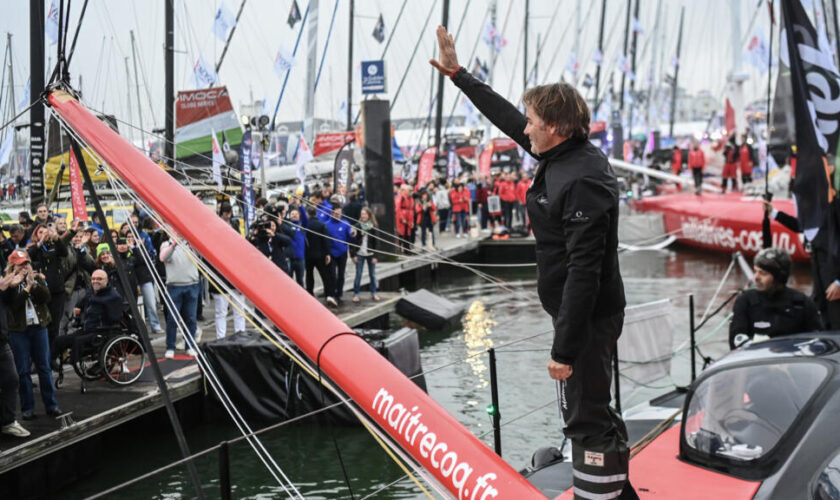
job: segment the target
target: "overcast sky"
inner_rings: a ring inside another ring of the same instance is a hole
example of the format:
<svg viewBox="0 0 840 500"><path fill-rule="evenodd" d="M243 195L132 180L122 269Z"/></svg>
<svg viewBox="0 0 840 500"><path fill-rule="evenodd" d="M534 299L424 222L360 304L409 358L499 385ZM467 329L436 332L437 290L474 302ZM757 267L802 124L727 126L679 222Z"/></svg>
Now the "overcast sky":
<svg viewBox="0 0 840 500"><path fill-rule="evenodd" d="M84 96L90 106L129 120L125 59L131 56L130 30L134 30L140 61L142 110L145 129L163 126L164 62L164 0L90 0L70 69L76 88L81 77ZM641 0L637 67L638 87L645 82L652 64L670 66L676 51L680 11L685 5L685 24L679 83L691 93L708 90L722 97L727 74L733 66L733 54L743 54L746 48L733 42L733 11L730 0ZM293 0L248 0L219 75L220 82L229 87L234 105L265 97L275 103L284 82L273 72L273 61L281 44L291 53L300 24L293 30L285 23ZM434 29L441 19L442 0L409 0L385 58L389 92L385 97L392 99L401 78L408 67L408 76L394 107L393 117L420 116L428 112L431 69L427 62L434 47ZM539 60L539 83L559 80L575 44L576 10L581 18L578 57L584 73L596 73L592 57L597 41L601 2L583 0L531 0L529 56L533 63L538 35L545 45ZM218 59L224 44L214 36L211 26L221 0L176 0L175 90L191 89L192 68L200 55L210 62ZM523 89L522 38L525 0L498 0L496 25L508 42L498 55L493 85L501 94L517 100ZM336 119L346 94L349 0L340 0L316 100L316 117ZM358 61L379 58L385 46L371 36L377 18L382 12L389 37L403 1L356 0L354 71L354 106L360 98ZM474 45L481 60L489 58L492 49L479 40L491 0L451 0L449 26L453 33L466 18L456 43L461 63L467 67ZM6 2L0 25L0 32L12 34L16 91L19 100L29 73L29 14L27 1ZM278 114L280 120L301 119L303 112L307 28ZM625 1L608 0L604 34L605 74L612 67L624 41ZM768 7L758 0L737 0L742 40L757 31L769 36ZM319 0L317 54L320 61L335 4L335 0ZM766 90L766 78L746 62L742 68L751 76L745 87L747 100L762 98ZM72 1L71 28L75 30L83 1ZM456 98L453 85L447 84L444 109L448 112ZM131 87L130 121L138 123L137 102ZM654 40L657 11L661 3L660 21L665 27ZM238 11L240 0L224 0L231 11ZM419 49L409 69L409 58L419 39ZM56 45L46 44L54 64ZM306 9L307 0L297 0L302 12ZM133 64L129 58L130 81L133 86ZM422 24L431 10L431 19L425 30ZM776 33L773 50L779 47ZM45 12L52 2L45 0Z"/></svg>

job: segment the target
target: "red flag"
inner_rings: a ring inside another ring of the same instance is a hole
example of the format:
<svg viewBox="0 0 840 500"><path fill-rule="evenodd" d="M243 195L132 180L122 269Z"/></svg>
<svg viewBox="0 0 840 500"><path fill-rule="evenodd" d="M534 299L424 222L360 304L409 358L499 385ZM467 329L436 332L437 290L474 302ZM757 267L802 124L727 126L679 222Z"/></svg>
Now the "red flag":
<svg viewBox="0 0 840 500"><path fill-rule="evenodd" d="M494 152L494 144L492 140L491 140L486 148L482 152L479 157L478 167L479 171L479 174L481 177L490 175L490 170L493 152Z"/></svg>
<svg viewBox="0 0 840 500"><path fill-rule="evenodd" d="M430 147L423 152L420 159L418 169L418 177L416 187L418 188L425 185L432 180L434 164L437 152L437 147Z"/></svg>
<svg viewBox="0 0 840 500"><path fill-rule="evenodd" d="M731 104L729 99L727 97L726 101L725 116L725 127L728 134L736 130L735 115L735 111Z"/></svg>
<svg viewBox="0 0 840 500"><path fill-rule="evenodd" d="M73 151L71 149L70 154L70 178L71 196L74 218L84 221L88 220L87 210L84 193L82 185L80 170L77 160Z"/></svg>

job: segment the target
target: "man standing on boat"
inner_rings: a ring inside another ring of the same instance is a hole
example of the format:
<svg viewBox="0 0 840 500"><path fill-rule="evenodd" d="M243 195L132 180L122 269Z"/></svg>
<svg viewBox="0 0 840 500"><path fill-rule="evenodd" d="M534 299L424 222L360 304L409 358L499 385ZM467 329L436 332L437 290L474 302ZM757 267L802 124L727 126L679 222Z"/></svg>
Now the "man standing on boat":
<svg viewBox="0 0 840 500"><path fill-rule="evenodd" d="M614 173L603 153L588 141L590 113L584 99L572 86L564 83L537 86L527 90L522 99L526 109L525 115L458 64L453 37L440 25L437 30L441 60L430 60L432 65L451 79L489 120L539 161L532 184L527 193L527 209L535 238L539 296L543 307L552 317L555 334L548 367L550 377L558 381L561 388L561 406L565 424L564 433L572 442L575 499L605 498L638 499L628 479L629 453L625 426L619 415L610 408L611 363L623 324L625 299L617 258L618 188Z"/></svg>

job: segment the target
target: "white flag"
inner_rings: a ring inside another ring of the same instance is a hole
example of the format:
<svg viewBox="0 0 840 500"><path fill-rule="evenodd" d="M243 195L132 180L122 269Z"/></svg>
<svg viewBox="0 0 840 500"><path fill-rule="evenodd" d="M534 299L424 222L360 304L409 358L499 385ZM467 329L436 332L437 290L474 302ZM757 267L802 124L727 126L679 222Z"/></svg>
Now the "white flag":
<svg viewBox="0 0 840 500"><path fill-rule="evenodd" d="M274 62L274 70L279 78L284 79L287 71L294 65L294 58L290 52L282 45L278 49Z"/></svg>
<svg viewBox="0 0 840 500"><path fill-rule="evenodd" d="M58 30L58 24L59 12L55 5L55 2L51 2L45 23L45 31L51 40L51 44L54 45L57 43L59 35Z"/></svg>
<svg viewBox="0 0 840 500"><path fill-rule="evenodd" d="M597 49L595 49L595 51L593 55L592 60L596 65L600 66L603 62L603 54L601 50Z"/></svg>
<svg viewBox="0 0 840 500"><path fill-rule="evenodd" d="M194 87L199 88L209 86L215 83L217 79L217 75L213 67L204 60L203 56L199 56L199 58L196 62L194 68L193 79Z"/></svg>
<svg viewBox="0 0 840 500"><path fill-rule="evenodd" d="M222 186L222 180L221 167L226 163L214 129L211 129L212 139L212 172L214 180L221 189Z"/></svg>
<svg viewBox="0 0 840 500"><path fill-rule="evenodd" d="M23 96L17 104L17 110L19 111L23 109L30 104L30 86L31 82L28 78L24 92Z"/></svg>
<svg viewBox="0 0 840 500"><path fill-rule="evenodd" d="M574 52L570 52L566 65L566 70L575 75L579 68L579 63Z"/></svg>
<svg viewBox="0 0 840 500"><path fill-rule="evenodd" d="M14 134L10 129L7 133L2 145L0 145L0 166L4 165L9 162L10 155L12 150Z"/></svg>
<svg viewBox="0 0 840 500"><path fill-rule="evenodd" d="M643 33L643 30L639 21L639 19L634 17L633 20L632 25L634 33L635 31L640 37Z"/></svg>
<svg viewBox="0 0 840 500"><path fill-rule="evenodd" d="M307 144L303 134L301 134L300 137L295 159L295 163L297 167L297 176L302 184L304 182L306 177L305 168L306 163L313 159L313 155Z"/></svg>
<svg viewBox="0 0 840 500"><path fill-rule="evenodd" d="M488 21L485 25L482 40L488 45L494 47L495 51L500 51L507 43L507 41L491 22Z"/></svg>
<svg viewBox="0 0 840 500"><path fill-rule="evenodd" d="M232 11L228 8L226 3L223 0L218 10L215 17L213 29L215 36L222 41L227 41L227 34L229 29L235 26L236 20Z"/></svg>
<svg viewBox="0 0 840 500"><path fill-rule="evenodd" d="M769 49L767 41L759 30L756 30L754 34L750 39L747 48L747 57L750 63L756 67L763 74L768 70L769 56Z"/></svg>

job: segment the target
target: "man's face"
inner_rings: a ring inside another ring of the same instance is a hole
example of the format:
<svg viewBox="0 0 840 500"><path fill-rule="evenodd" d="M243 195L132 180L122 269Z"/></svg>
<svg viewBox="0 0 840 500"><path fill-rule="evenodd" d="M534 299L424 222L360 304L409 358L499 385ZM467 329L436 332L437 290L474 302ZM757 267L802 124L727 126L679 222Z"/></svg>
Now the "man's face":
<svg viewBox="0 0 840 500"><path fill-rule="evenodd" d="M47 207L43 206L41 206L37 208L36 213L37 217L42 220L46 220L48 216L48 212Z"/></svg>
<svg viewBox="0 0 840 500"><path fill-rule="evenodd" d="M558 144L561 138L556 135L556 126L548 127L545 123L533 110L530 106L526 108L527 125L524 130L524 134L530 138L532 152L536 154L542 154Z"/></svg>
<svg viewBox="0 0 840 500"><path fill-rule="evenodd" d="M91 285L94 291L98 291L107 286L108 282L108 277L104 270L97 270L92 273L91 278Z"/></svg>
<svg viewBox="0 0 840 500"><path fill-rule="evenodd" d="M774 278L772 274L754 265L754 276L755 286L758 291L763 292L771 291L775 285Z"/></svg>
<svg viewBox="0 0 840 500"><path fill-rule="evenodd" d="M138 216L134 215L131 215L130 218L131 224L135 227L139 227L139 220Z"/></svg>
<svg viewBox="0 0 840 500"><path fill-rule="evenodd" d="M341 219L342 215L342 210L339 206L338 208L334 208L332 211L332 216L333 218L338 220Z"/></svg>
<svg viewBox="0 0 840 500"><path fill-rule="evenodd" d="M293 210L289 212L289 219L293 222L298 222L300 219L300 212L297 210Z"/></svg>
<svg viewBox="0 0 840 500"><path fill-rule="evenodd" d="M22 239L24 234L23 231L14 231L10 233L10 237L12 241L16 244L20 242Z"/></svg>

